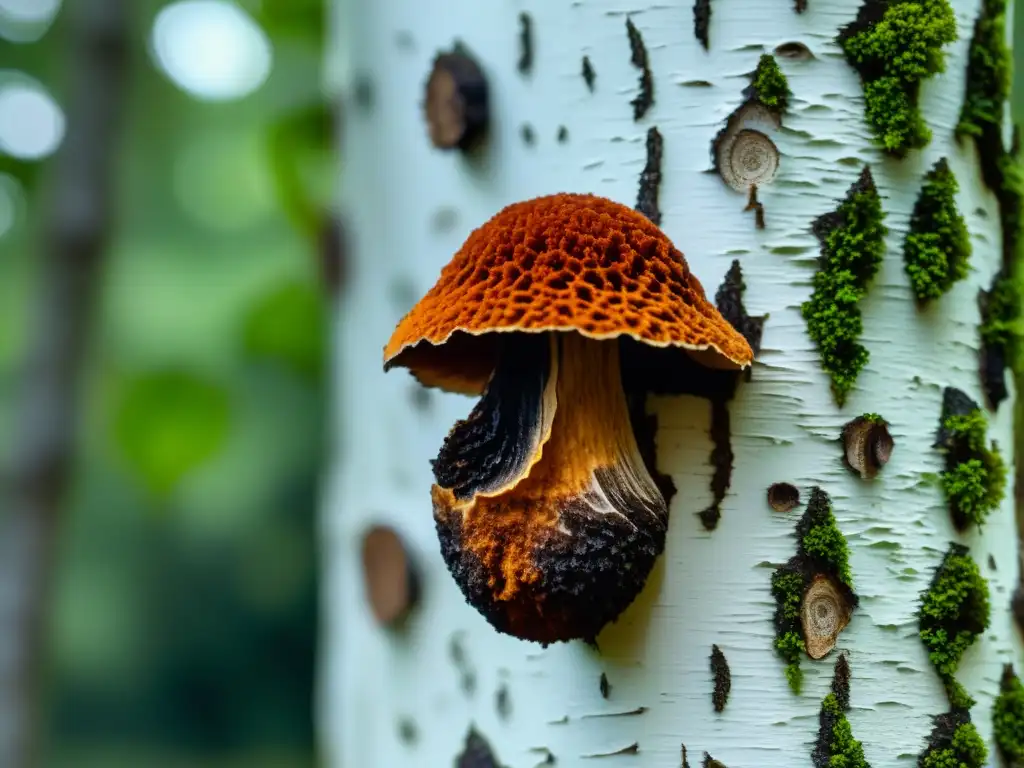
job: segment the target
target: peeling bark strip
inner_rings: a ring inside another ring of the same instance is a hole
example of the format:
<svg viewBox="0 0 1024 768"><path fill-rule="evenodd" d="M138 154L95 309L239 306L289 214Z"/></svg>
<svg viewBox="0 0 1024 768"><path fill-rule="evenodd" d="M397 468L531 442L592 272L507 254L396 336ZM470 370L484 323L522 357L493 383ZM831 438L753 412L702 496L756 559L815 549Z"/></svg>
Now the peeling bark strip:
<svg viewBox="0 0 1024 768"><path fill-rule="evenodd" d="M519 37L520 47L520 54L517 66L519 72L524 75L529 75L532 71L534 56L534 49L532 17L526 11L519 14L520 33Z"/></svg>
<svg viewBox="0 0 1024 768"><path fill-rule="evenodd" d="M940 480L952 520L958 531L963 531L972 524L982 526L991 512L998 508L1005 494L1006 478L1006 467L996 443L987 444L987 418L980 406L959 389L948 387L944 392L942 412L935 447L945 453L945 470L941 473Z"/></svg>
<svg viewBox="0 0 1024 768"><path fill-rule="evenodd" d="M837 636L847 624L859 598L853 591L846 540L837 525L829 498L821 488L813 487L806 511L796 527L798 545L797 552L787 563L776 570L772 576L771 589L777 603L774 619L776 630L775 649L787 663L786 676L793 691L799 694L802 681L799 658L805 653L814 658L821 658L834 646Z"/></svg>
<svg viewBox="0 0 1024 768"><path fill-rule="evenodd" d="M695 0L693 11L694 19L694 34L697 39L705 50L709 50L709 29L711 14L711 0Z"/></svg>
<svg viewBox="0 0 1024 768"><path fill-rule="evenodd" d="M850 683L850 671L846 654L841 654L835 666L835 671L830 693L824 698L819 715L819 729L817 741L811 753L814 768L828 768L839 765L849 768L871 768L864 756L862 743L853 738L851 726L845 714L849 709Z"/></svg>
<svg viewBox="0 0 1024 768"><path fill-rule="evenodd" d="M713 685L712 700L715 711L721 713L726 706L731 688L731 674L726 657L715 643L710 656L710 666L713 678Z"/></svg>
<svg viewBox="0 0 1024 768"><path fill-rule="evenodd" d="M630 102L633 107L634 115L634 120L640 120L654 103L654 94L653 77L649 66L648 53L641 34L628 15L626 21L626 26L631 55L631 64L641 70L638 95Z"/></svg>
<svg viewBox="0 0 1024 768"><path fill-rule="evenodd" d="M634 743L612 752L585 754L580 757L587 759L605 758L623 755L634 755L639 754L640 751L638 742L634 742Z"/></svg>
<svg viewBox="0 0 1024 768"><path fill-rule="evenodd" d="M499 762L487 740L471 726L466 736L463 751L456 757L455 768L504 768Z"/></svg>
<svg viewBox="0 0 1024 768"><path fill-rule="evenodd" d="M646 147L647 157L645 166L640 175L639 188L636 210L649 218L655 224L660 225L662 218L658 202L662 173L661 167L662 163L663 139L657 127L652 126L647 133Z"/></svg>

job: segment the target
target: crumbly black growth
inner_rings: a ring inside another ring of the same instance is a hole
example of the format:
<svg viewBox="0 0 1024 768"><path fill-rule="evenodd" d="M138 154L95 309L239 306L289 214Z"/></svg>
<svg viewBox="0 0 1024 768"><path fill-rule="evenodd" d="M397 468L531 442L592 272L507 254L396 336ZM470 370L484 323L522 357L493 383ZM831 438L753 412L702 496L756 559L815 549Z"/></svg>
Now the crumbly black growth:
<svg viewBox="0 0 1024 768"><path fill-rule="evenodd" d="M463 750L455 759L455 768L503 768L486 739L475 729L475 728L470 727L465 739Z"/></svg>
<svg viewBox="0 0 1024 768"><path fill-rule="evenodd" d="M520 33L519 37L520 45L520 54L517 66L519 72L525 75L529 74L532 70L534 58L534 50L532 17L526 11L519 14Z"/></svg>
<svg viewBox="0 0 1024 768"><path fill-rule="evenodd" d="M715 643L710 656L710 665L713 677L714 686L712 694L713 705L716 712L722 712L726 706L731 689L731 672L726 657L719 647Z"/></svg>
<svg viewBox="0 0 1024 768"><path fill-rule="evenodd" d="M847 653L843 653L838 657L835 667L831 690L839 706L842 711L848 711L850 704L850 670Z"/></svg>
<svg viewBox="0 0 1024 768"><path fill-rule="evenodd" d="M589 91L593 92L595 87L596 74L589 57L585 55L582 59L581 73L584 80Z"/></svg>
<svg viewBox="0 0 1024 768"><path fill-rule="evenodd" d="M592 641L606 624L616 619L642 589L656 559L665 547L664 527L646 526L639 528L620 516L596 520L586 499L568 505L561 510L560 525L566 531L554 530L537 546L534 562L539 574L538 581L521 588L513 606L495 601L488 571L477 558L462 547L461 518L456 515L435 515L442 557L470 605L477 609L499 632L512 634L511 613L519 619L515 634L527 640L535 627L539 643L552 626L571 627L576 638ZM594 475L616 508L637 510L640 515L649 506L646 500L631 496L630 489L616 487L613 474L597 470Z"/></svg>
<svg viewBox="0 0 1024 768"><path fill-rule="evenodd" d="M691 768L687 758L687 749L684 743L681 747L681 764L680 768Z"/></svg>
<svg viewBox="0 0 1024 768"><path fill-rule="evenodd" d="M550 357L547 339L540 335L518 334L505 340L499 364L489 386L467 418L456 423L444 441L437 458L431 462L435 479L440 486L451 489L457 499L468 499L480 492L487 492L501 487L521 473L532 457L540 424L541 403L550 373Z"/></svg>
<svg viewBox="0 0 1024 768"><path fill-rule="evenodd" d="M693 9L694 21L694 33L696 38L706 51L709 47L709 29L711 14L711 0L695 0Z"/></svg>
<svg viewBox="0 0 1024 768"><path fill-rule="evenodd" d="M705 529L710 531L716 528L721 516L721 504L730 487L734 456L731 446L731 425L728 403L733 397L741 375L733 372L716 372L712 378L718 385L713 387L709 396L712 408L710 434L713 446L710 461L714 469L711 484L713 499L712 504L698 515ZM739 261L734 260L716 294L716 307L723 316L749 343L756 356L759 352L764 323L768 316L751 317L746 311L742 298L745 286ZM750 368L746 374L749 379Z"/></svg>
<svg viewBox="0 0 1024 768"><path fill-rule="evenodd" d="M649 218L655 224L660 225L662 217L659 206L659 193L662 174L663 139L657 127L652 126L647 132L646 147L647 156L645 166L640 175L639 188L636 210Z"/></svg>
<svg viewBox="0 0 1024 768"><path fill-rule="evenodd" d="M634 113L634 120L640 120L654 103L654 95L653 76L649 66L648 53L641 34L630 18L626 17L626 25L631 54L631 63L641 71L638 94L631 102Z"/></svg>

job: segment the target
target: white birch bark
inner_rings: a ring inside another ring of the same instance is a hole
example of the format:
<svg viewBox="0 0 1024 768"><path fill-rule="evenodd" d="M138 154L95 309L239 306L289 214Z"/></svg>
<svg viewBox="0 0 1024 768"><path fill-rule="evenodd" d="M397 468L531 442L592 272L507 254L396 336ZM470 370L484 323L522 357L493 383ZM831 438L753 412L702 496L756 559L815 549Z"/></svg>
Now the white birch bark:
<svg viewBox="0 0 1024 768"><path fill-rule="evenodd" d="M1023 658L1007 604L1019 570L1011 488L981 533L955 534L939 487L925 478L942 470L943 458L932 448L945 386L957 386L983 403L977 371L977 294L999 267L999 220L994 198L979 182L973 150L959 149L952 134L960 110L976 0L953 0L961 39L948 47L947 73L924 82L920 104L935 135L929 147L901 162L883 159L864 124L861 83L833 40L839 28L855 17L860 0L811 0L806 14L794 14L791 0L713 0L709 52L693 36L692 2L495 0L338 0L333 75L347 97L363 77L372 83L373 103L361 110L348 98L344 124L342 190L350 242L351 279L337 309L333 432L337 443L323 516L326 616L320 696L320 730L329 765L350 768L451 765L471 724L487 738L504 766L536 766L550 749L560 766L588 765L586 757L639 744L638 753L605 758L597 765L679 766L681 743L696 766L704 750L732 768L807 766L836 657L801 662L806 676L801 697L790 692L773 645L771 567L795 554L795 516L771 512L764 491L777 480L826 490L850 546L852 569L861 604L838 644L851 655L853 730L873 766L913 765L947 698L919 639L915 611L951 539L968 543L990 586L992 626L966 654L957 677L978 701L972 717L992 750L990 713L1003 663ZM383 375L381 349L399 318L430 285L468 233L510 202L559 191L594 192L634 206L648 128L656 124L664 138L663 225L711 296L734 258L741 260L750 314L770 313L753 376L731 405L735 468L718 529L708 534L694 515L710 503L709 404L686 396L649 400L660 421L658 463L676 482L666 550L638 601L599 637L599 653L579 642L542 647L497 634L464 600L440 558L430 507L430 463L448 430L474 404L466 398L433 392L425 412L413 405L414 380L402 370ZM862 306L870 361L844 408L836 408L798 307L808 296L819 247L809 225L843 198L865 162L870 164L888 215L888 252ZM782 130L773 137L782 154L778 177L760 192L768 227L757 231L744 199L707 170L711 141L737 104L761 53L793 40L806 44L817 58L802 62L779 59L794 94ZM974 246L971 275L925 313L916 311L903 266L902 241L923 174L942 156L949 157ZM433 55L461 39L482 63L490 83L492 127L482 166L430 147L420 105ZM359 551L361 532L372 523L393 524L412 547L423 576L423 598L403 634L377 627L364 597ZM868 410L889 419L897 447L878 479L865 483L843 466L835 439L846 421ZM628 13L644 37L654 78L655 106L637 123L629 103L638 89L624 24ZM712 711L709 658L712 642L721 646L732 669L732 694L723 714ZM532 15L536 58L531 76L518 73L518 13ZM991 417L990 431L1012 464L1012 398ZM449 652L453 636L459 636L476 688L467 694ZM597 71L593 94L579 75L584 53ZM441 210L455 211L455 225L445 232L433 224ZM495 697L506 688L511 714L502 719ZM402 720L416 724L416 741L399 738ZM522 142L520 124L534 127L535 145ZM612 686L606 701L598 688L602 672ZM568 143L555 142L560 124L568 127ZM642 708L643 715L599 717Z"/></svg>

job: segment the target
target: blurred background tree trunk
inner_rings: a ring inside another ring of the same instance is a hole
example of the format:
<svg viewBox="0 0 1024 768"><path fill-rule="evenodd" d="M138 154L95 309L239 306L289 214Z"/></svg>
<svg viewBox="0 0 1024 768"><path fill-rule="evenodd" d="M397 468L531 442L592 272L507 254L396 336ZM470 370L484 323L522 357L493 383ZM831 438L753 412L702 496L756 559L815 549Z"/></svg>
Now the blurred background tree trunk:
<svg viewBox="0 0 1024 768"><path fill-rule="evenodd" d="M67 134L46 184L48 212L41 222L38 296L34 304L18 399L13 410L17 422L8 460L0 477L0 765L18 767L35 764L34 750L49 592L62 504L67 491L77 427L81 361L88 342L96 294L102 275L103 258L111 228L118 143L128 63L127 21L133 5L122 0L83 0L71 3L61 20L67 101Z"/></svg>
<svg viewBox="0 0 1024 768"><path fill-rule="evenodd" d="M820 708L832 682L836 652L817 662L803 657L804 691L794 696L774 647L772 570L794 554L796 513L772 513L765 491L775 481L825 489L847 542L860 605L838 642L852 668L852 728L872 765L914 765L948 700L919 636L916 611L952 539L969 545L992 594L992 624L965 656L956 677L977 700L972 719L992 749L991 713L1004 663L1021 659L1021 643L1008 606L1019 570L1012 487L981 530L955 531L937 480L944 458L933 446L945 388L953 385L984 403L978 371L978 296L1001 267L1000 216L995 198L982 182L974 146L955 141L977 2L954 0L959 39L947 46L946 73L924 81L920 104L933 139L901 161L882 155L865 123L862 83L834 39L856 17L860 0L810 0L801 14L786 0L681 3L436 0L338 0L332 70L345 97L342 192L352 272L336 318L335 463L324 515L327 596L319 721L323 742L332 766L452 765L470 742L478 757L457 765L581 765L585 756L622 755L601 763L641 766L698 765L705 750L728 766L787 767L810 764ZM662 135L661 226L683 253L711 297L736 259L740 260L750 315L768 315L758 362L730 406L734 470L716 531L706 531L697 515L712 503L708 403L688 396L650 398L647 409L658 417L658 464L676 483L666 550L640 599L590 647L578 642L543 648L497 634L465 601L440 559L429 498L430 464L447 432L473 405L467 399L422 389L404 372L381 373L381 350L397 321L430 286L469 232L508 203L551 192L592 192L634 205L652 126ZM802 315L820 250L811 222L836 208L865 166L870 165L890 227L884 260L861 305L869 361L843 408L836 405ZM761 55L775 51L792 93L782 128L770 134L781 155L777 178L757 191L766 225L759 229L743 195L709 172L712 141L740 103ZM915 307L901 253L924 174L945 157L960 182L959 204L974 244L970 274L925 311ZM435 56L458 42L481 64L490 87L490 132L473 155L433 149L423 115L424 87ZM420 573L423 594L404 628L378 627L366 601L360 553L366 529L378 523L397 529ZM888 419L896 450L878 478L867 482L844 466L838 438L845 423L866 411ZM713 711L710 654L715 643L731 666L731 696L723 713ZM989 432L1013 466L1013 397L989 415ZM636 120L633 106L643 75L626 19L640 34L653 87L653 105ZM711 14L704 46L694 33L701 6Z"/></svg>

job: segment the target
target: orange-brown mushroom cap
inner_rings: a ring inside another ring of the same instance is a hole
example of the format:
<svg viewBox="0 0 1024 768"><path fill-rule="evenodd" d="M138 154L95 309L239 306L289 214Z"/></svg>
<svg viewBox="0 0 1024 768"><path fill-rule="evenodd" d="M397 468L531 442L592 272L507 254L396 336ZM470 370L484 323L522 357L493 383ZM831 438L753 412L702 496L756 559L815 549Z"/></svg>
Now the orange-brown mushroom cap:
<svg viewBox="0 0 1024 768"><path fill-rule="evenodd" d="M557 194L509 205L469 236L430 290L401 321L384 349L384 367L407 366L423 384L470 394L480 394L494 366L495 332L575 331L594 340L627 336L652 346L683 349L707 367L733 369L748 367L754 355L746 339L729 324L711 303L681 253L655 224L627 206L590 194Z"/></svg>

